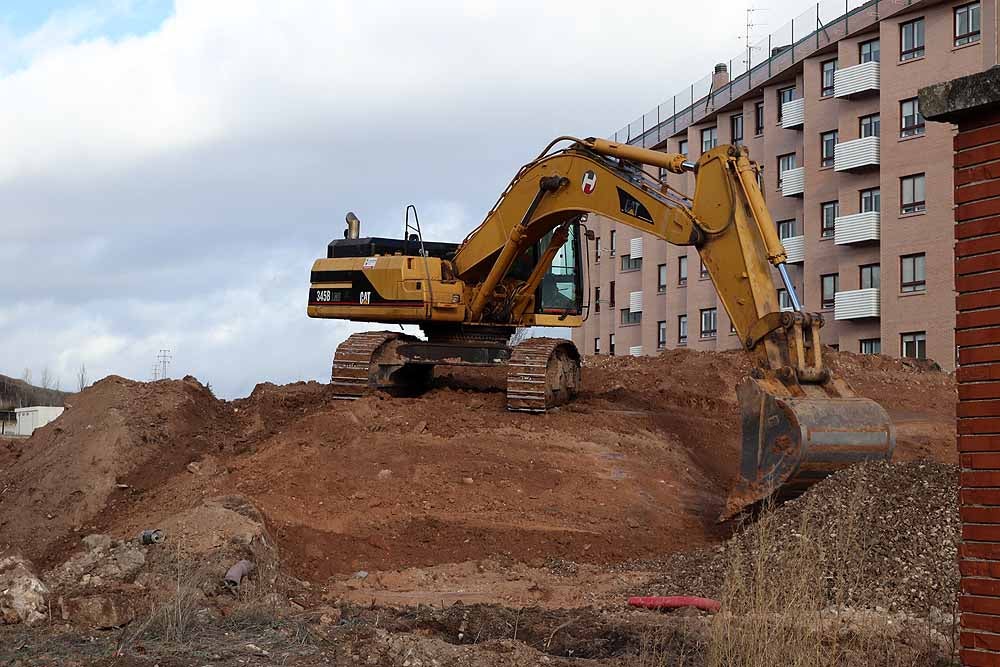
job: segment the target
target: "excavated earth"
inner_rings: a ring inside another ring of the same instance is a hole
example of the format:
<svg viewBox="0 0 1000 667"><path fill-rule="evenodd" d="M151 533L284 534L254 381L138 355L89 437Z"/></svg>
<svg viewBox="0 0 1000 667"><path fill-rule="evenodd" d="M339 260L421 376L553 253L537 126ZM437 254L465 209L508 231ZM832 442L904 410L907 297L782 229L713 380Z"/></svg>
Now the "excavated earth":
<svg viewBox="0 0 1000 667"><path fill-rule="evenodd" d="M260 556L263 543L283 582L282 599L303 615L326 604L350 621L348 660L404 665L406 655L429 654L408 664L559 664L562 658L617 659L638 647L648 612L627 611L622 602L629 593L717 595L732 526L716 523L740 457L735 381L749 369L743 354L674 350L653 358L608 357L588 360L579 400L542 416L506 412L501 369L443 371L426 394L408 399L378 394L353 402L337 401L321 383L261 384L245 399L221 401L195 379L143 383L112 376L67 399L64 415L26 440L0 442L0 553L17 550L41 572L56 572L80 553L82 537L102 533L126 545L144 529L161 528L168 537L163 544L145 548L147 567L180 561L220 567L231 558ZM828 351L828 363L862 395L880 401L895 422L902 483L887 466L864 479L875 509L946 502L954 491L954 378L934 368L890 359ZM943 558L957 539L957 522L940 527L942 513L911 511L904 522L878 516L873 554L889 554L904 533L926 529ZM904 543L923 569L904 583L928 598L948 600L952 571L929 563L936 554L911 535ZM477 654L454 653L462 619L448 621L418 609L447 609L460 604L492 619ZM893 567L882 565L872 576L887 588L855 603L864 606L914 610ZM61 655L63 635L47 633L44 645L23 627L7 638L23 643L25 655ZM835 485L851 469L818 486L830 508L847 506L859 483ZM312 664L317 650L284 657L287 664ZM409 644L440 635L444 643L418 649ZM571 643L564 647L547 634L555 629ZM117 591L146 590L150 584L132 583ZM217 664L243 664L227 652ZM534 609L521 626L519 609ZM169 560L155 555L169 548Z"/></svg>

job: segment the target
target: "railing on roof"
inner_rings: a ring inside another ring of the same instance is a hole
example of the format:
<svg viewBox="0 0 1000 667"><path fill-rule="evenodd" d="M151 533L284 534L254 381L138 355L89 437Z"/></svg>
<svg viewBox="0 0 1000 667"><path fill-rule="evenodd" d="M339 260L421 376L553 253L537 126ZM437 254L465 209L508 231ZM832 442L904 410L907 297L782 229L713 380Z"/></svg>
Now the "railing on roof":
<svg viewBox="0 0 1000 667"><path fill-rule="evenodd" d="M688 86L666 101L613 134L614 141L652 148L734 100L817 51L853 33L876 23L883 17L920 0L821 0L812 7L747 49L746 53L728 61L730 82L716 90L711 90L712 76L708 75Z"/></svg>

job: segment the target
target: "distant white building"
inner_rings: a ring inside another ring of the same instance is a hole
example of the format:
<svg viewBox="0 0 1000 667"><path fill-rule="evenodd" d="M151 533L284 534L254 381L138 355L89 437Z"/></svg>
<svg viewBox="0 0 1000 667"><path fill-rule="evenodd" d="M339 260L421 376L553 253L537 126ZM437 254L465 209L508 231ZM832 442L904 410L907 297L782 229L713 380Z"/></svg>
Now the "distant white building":
<svg viewBox="0 0 1000 667"><path fill-rule="evenodd" d="M17 408L15 410L17 424L15 434L22 436L30 436L34 430L43 426L54 420L64 412L64 407L40 406Z"/></svg>

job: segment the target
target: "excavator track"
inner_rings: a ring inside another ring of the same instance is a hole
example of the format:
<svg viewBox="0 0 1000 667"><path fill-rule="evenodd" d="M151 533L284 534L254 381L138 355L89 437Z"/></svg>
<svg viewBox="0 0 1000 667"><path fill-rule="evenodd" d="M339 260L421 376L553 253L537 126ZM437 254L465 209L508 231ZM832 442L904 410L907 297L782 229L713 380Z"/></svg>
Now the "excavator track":
<svg viewBox="0 0 1000 667"><path fill-rule="evenodd" d="M581 370L579 353L573 343L565 339L533 338L514 346L508 365L507 386L507 406L509 410L537 413L543 413L553 407L571 400L576 394L580 385Z"/></svg>
<svg viewBox="0 0 1000 667"><path fill-rule="evenodd" d="M416 341L414 337L396 332L377 331L353 334L337 347L332 363L331 384L335 398L347 400L356 400L373 390L401 386L399 382L393 382L393 372L404 367L404 362L394 359L390 349L394 341Z"/></svg>

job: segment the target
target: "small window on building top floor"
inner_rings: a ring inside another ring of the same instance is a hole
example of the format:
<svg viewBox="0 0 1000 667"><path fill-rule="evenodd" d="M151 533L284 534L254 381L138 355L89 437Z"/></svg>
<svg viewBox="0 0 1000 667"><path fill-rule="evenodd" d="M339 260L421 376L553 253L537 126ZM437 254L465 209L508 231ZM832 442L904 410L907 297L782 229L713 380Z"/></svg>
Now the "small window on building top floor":
<svg viewBox="0 0 1000 667"><path fill-rule="evenodd" d="M703 153L715 148L718 144L718 136L717 127L709 127L701 130L701 149Z"/></svg>
<svg viewBox="0 0 1000 667"><path fill-rule="evenodd" d="M832 59L821 63L821 91L820 95L823 97L832 96L834 93L835 71L836 73L838 63L837 59Z"/></svg>
<svg viewBox="0 0 1000 667"><path fill-rule="evenodd" d="M880 62L880 39L873 39L859 44L859 63L874 62Z"/></svg>
<svg viewBox="0 0 1000 667"><path fill-rule="evenodd" d="M779 124L782 120L782 108L784 104L794 100L795 87L788 87L777 90L778 106L777 120Z"/></svg>

